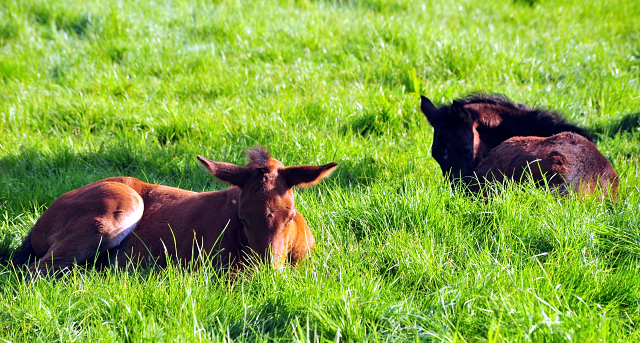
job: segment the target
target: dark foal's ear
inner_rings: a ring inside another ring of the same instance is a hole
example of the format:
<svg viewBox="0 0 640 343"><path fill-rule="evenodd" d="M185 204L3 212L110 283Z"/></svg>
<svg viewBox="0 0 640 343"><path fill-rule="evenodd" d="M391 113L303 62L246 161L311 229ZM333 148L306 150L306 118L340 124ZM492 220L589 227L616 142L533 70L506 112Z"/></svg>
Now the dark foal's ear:
<svg viewBox="0 0 640 343"><path fill-rule="evenodd" d="M250 177L250 169L245 167L238 166L230 163L222 162L217 162L211 161L203 157L198 155L197 157L200 162L204 165L207 170L217 178L222 181L236 186L242 187L247 179Z"/></svg>
<svg viewBox="0 0 640 343"><path fill-rule="evenodd" d="M320 166L310 166L306 165L289 167L279 170L279 175L284 177L289 187L300 186L306 187L316 184L324 178L329 176L337 166L337 163L333 162L328 164Z"/></svg>
<svg viewBox="0 0 640 343"><path fill-rule="evenodd" d="M421 104L420 108L423 113L426 117L431 126L435 126L440 120L440 113L428 98L422 95L421 96Z"/></svg>
<svg viewBox="0 0 640 343"><path fill-rule="evenodd" d="M451 111L451 114L457 117L465 123L470 125L473 121L471 114L467 111L462 103L456 100L455 99L452 103L450 111Z"/></svg>

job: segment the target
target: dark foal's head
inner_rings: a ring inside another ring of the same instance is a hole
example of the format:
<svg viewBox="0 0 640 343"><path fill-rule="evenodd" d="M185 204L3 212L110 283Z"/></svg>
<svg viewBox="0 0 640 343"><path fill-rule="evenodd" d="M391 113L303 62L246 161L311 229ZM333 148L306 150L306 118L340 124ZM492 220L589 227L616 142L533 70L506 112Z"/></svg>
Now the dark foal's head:
<svg viewBox="0 0 640 343"><path fill-rule="evenodd" d="M421 96L421 109L429 122L434 128L434 136L432 146L432 155L439 164L444 175L448 175L451 181L456 181L463 177L473 175L473 171L480 162L484 154L486 154L480 141L477 130L478 124L473 111L468 111L462 102L455 101L449 106L444 106L436 108L428 98Z"/></svg>
<svg viewBox="0 0 640 343"><path fill-rule="evenodd" d="M223 181L239 187L241 191L238 207L238 215L245 228L248 241L251 248L264 259L271 253L271 257L280 260L287 253L286 249L290 249L288 236L294 231L308 229L302 220L296 220L297 213L294 202L293 187L312 185L329 176L338 164L334 162L320 166L300 166L286 167L278 160L271 158L267 150L261 147L257 147L247 152L250 162L243 167L223 162L214 162L198 156L199 160L214 176ZM306 228L292 227L295 225L304 225Z"/></svg>

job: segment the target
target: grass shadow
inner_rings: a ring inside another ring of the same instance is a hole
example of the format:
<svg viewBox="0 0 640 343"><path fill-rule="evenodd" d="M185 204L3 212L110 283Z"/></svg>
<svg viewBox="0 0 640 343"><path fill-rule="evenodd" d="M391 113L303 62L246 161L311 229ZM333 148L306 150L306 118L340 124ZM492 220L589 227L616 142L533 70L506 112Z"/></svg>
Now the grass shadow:
<svg viewBox="0 0 640 343"><path fill-rule="evenodd" d="M400 129L399 121L393 116L391 114L389 108L383 108L378 111L367 111L362 115L355 118L349 123L344 125L341 129L342 134L354 133L360 136L365 137L373 135L380 136L387 134L395 129Z"/></svg>
<svg viewBox="0 0 640 343"><path fill-rule="evenodd" d="M289 304L279 299L268 299L260 305L248 308L244 316L234 323L229 326L229 336L236 340L251 340L256 337L267 336L276 337L286 330L290 328L290 322L297 317L296 310L292 308Z"/></svg>
<svg viewBox="0 0 640 343"><path fill-rule="evenodd" d="M601 137L606 137L613 138L620 133L627 132L640 131L640 111L635 113L629 113L619 118L608 121L608 122L599 124L593 128L592 127L592 132Z"/></svg>
<svg viewBox="0 0 640 343"><path fill-rule="evenodd" d="M67 8L57 5L53 5L47 2L32 4L30 9L32 20L43 26L52 26L58 29L63 30L69 33L74 33L79 37L84 37L89 30L93 20L95 20L92 13L83 11L79 8Z"/></svg>
<svg viewBox="0 0 640 343"><path fill-rule="evenodd" d="M372 155L366 155L360 158L355 158L348 160L339 161L339 166L332 176L338 186L342 188L348 188L357 185L369 186L376 182L377 182L383 171L383 167Z"/></svg>
<svg viewBox="0 0 640 343"><path fill-rule="evenodd" d="M396 1L374 0L357 1L355 0L316 0L313 2L326 3L338 7L342 7L359 8L366 9L370 11L379 12L405 12L410 10L411 6L411 1Z"/></svg>

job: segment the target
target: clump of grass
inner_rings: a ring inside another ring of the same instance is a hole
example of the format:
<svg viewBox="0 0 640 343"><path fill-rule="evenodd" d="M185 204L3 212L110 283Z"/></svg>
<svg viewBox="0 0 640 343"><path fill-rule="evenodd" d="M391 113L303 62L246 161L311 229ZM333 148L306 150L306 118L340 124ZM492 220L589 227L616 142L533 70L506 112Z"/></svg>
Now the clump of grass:
<svg viewBox="0 0 640 343"><path fill-rule="evenodd" d="M632 1L417 2L407 1L270 1L148 2L8 0L0 4L0 252L0 338L9 341L75 340L134 341L340 340L453 341L633 340L640 317L638 273L638 196L640 140L638 121L638 5ZM337 172L315 188L296 190L296 208L305 216L318 242L311 258L295 269L273 270L261 265L236 277L207 266L199 269L179 268L93 271L78 267L60 281L28 277L6 263L37 218L57 196L96 180L120 174L200 192L225 188L201 168L194 155L239 164L245 163L244 149L262 144L286 165L339 162ZM474 198L452 189L429 154L433 133L419 109L419 93L443 103L475 91L502 93L516 101L562 111L570 120L593 130L599 137L597 145L621 176L617 205L557 197L530 184L495 185L489 198Z"/></svg>
<svg viewBox="0 0 640 343"><path fill-rule="evenodd" d="M400 126L400 122L397 117L391 115L388 108L384 108L378 111L369 111L363 115L355 119L349 128L354 132L362 136L375 135L383 135L383 134L398 130Z"/></svg>

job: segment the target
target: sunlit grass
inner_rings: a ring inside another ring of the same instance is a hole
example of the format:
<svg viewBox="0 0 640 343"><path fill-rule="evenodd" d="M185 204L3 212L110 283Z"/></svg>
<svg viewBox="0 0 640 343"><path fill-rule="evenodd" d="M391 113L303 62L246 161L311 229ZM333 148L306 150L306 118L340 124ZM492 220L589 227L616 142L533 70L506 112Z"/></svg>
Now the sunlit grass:
<svg viewBox="0 0 640 343"><path fill-rule="evenodd" d="M319 186L296 192L296 205L311 227L318 245L310 258L296 269L274 270L261 266L249 273L234 276L206 267L196 270L89 270L78 268L59 281L27 277L8 264L0 268L0 338L10 341L337 341L413 340L418 341L636 341L640 311L639 140L640 109L640 3L635 1L445 1L422 3L408 0L326 1L62 1L10 0L0 3L0 257L6 262L38 217L57 196L101 178L120 175L198 191L222 189L196 162L195 155L240 164L247 162L242 151L261 143L286 165L339 162L339 169ZM487 199L471 198L452 190L429 153L433 132L418 109L419 93L443 103L476 91L503 93L516 101L561 111L570 120L595 132L598 147L621 176L618 205L558 197L528 185L505 185Z"/></svg>

